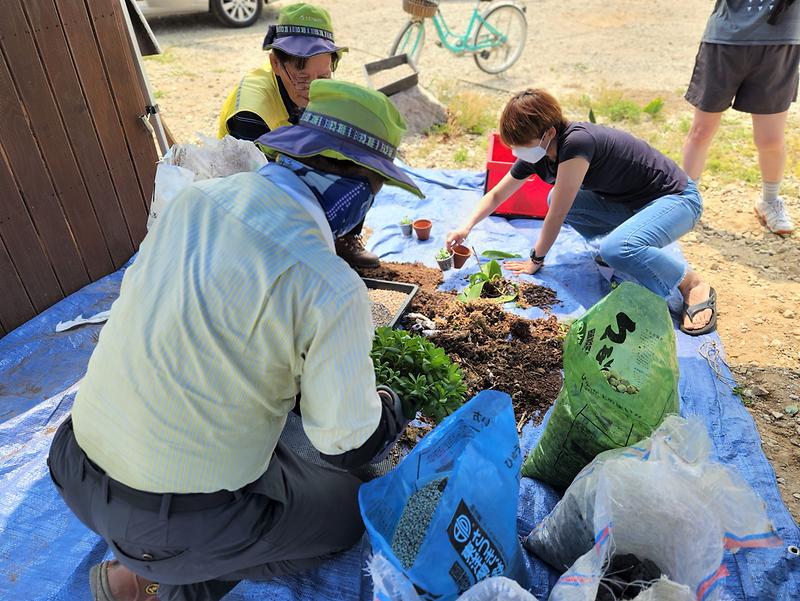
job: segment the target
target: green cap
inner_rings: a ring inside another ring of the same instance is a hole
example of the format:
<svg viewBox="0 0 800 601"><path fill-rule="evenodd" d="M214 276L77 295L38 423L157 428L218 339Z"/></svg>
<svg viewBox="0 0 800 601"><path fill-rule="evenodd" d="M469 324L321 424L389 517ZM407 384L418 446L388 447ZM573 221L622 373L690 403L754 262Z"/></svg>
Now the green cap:
<svg viewBox="0 0 800 601"><path fill-rule="evenodd" d="M279 128L262 136L257 142L265 149L297 158L319 155L353 162L378 173L386 179L388 184L401 187L421 197L425 196L403 170L394 164L397 148L405 131L405 123L398 110L384 94L350 82L328 79L319 79L311 83L309 104L302 114L297 125Z"/></svg>
<svg viewBox="0 0 800 601"><path fill-rule="evenodd" d="M277 24L269 27L263 45L264 50L275 48L294 56L308 57L324 53L336 53L340 55L349 49L336 46L334 40L332 21L328 12L323 8L304 3L298 3L287 6L280 11Z"/></svg>

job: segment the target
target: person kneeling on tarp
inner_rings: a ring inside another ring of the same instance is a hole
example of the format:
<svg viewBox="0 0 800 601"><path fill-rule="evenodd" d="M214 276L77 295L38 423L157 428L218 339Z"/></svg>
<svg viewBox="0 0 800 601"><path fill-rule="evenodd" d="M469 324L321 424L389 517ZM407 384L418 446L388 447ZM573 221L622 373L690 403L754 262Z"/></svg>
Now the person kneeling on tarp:
<svg viewBox="0 0 800 601"><path fill-rule="evenodd" d="M611 267L629 275L653 292L668 299L677 288L684 301L680 329L691 336L714 331L716 323L716 293L683 259L661 249L692 229L702 215L702 200L696 185L673 161L641 140L623 131L591 123L566 121L557 100L544 90L529 89L514 96L505 107L500 120L500 137L517 158L509 173L481 199L471 215L460 228L448 234L448 245L461 243L474 227L521 187L527 178L534 174L554 186L548 198L549 208L538 239L527 261L506 261L505 266L513 272L532 274L541 268L564 223L569 224L586 239L604 237L600 245L600 257Z"/></svg>
<svg viewBox="0 0 800 601"><path fill-rule="evenodd" d="M331 17L325 9L309 4L299 3L286 6L279 13L278 24L270 26L263 43L263 50L269 51L269 60L260 67L247 73L228 95L220 113L218 136L230 135L238 139L254 141L266 133L279 127L296 123L309 101L309 84L318 79L330 79L347 48L335 45ZM379 256L366 250L361 239L362 222L336 240L337 253L354 267L373 267L379 265Z"/></svg>
<svg viewBox="0 0 800 601"><path fill-rule="evenodd" d="M423 195L392 160L405 127L401 116L383 94L349 83L321 79L311 85L309 106L298 125L276 129L259 139L278 158L257 172L204 181L189 187L168 206L127 271L76 398L72 413L55 434L48 461L54 482L68 506L85 525L103 537L117 558L91 568L90 582L94 601L216 601L243 579L265 580L306 570L359 541L364 530L356 498L360 481L349 472L323 468L305 461L278 439L298 396L305 434L327 462L346 471L383 458L406 425L398 397L385 386L377 390L370 354L374 332L368 295L363 281L334 253L333 238L360 221L384 182Z"/></svg>

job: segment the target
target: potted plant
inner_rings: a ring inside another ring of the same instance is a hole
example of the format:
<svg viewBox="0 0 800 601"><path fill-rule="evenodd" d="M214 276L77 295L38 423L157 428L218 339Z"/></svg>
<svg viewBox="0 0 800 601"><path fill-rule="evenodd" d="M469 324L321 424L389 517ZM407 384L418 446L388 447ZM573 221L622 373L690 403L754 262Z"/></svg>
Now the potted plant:
<svg viewBox="0 0 800 601"><path fill-rule="evenodd" d="M445 248L440 248L436 254L436 259L441 270L446 271L450 269L453 265L453 253L449 249Z"/></svg>
<svg viewBox="0 0 800 601"><path fill-rule="evenodd" d="M453 264L456 269L461 268L472 253L470 249L463 245L452 245L453 257Z"/></svg>
<svg viewBox="0 0 800 601"><path fill-rule="evenodd" d="M418 219L413 222L413 228L419 240L422 241L426 240L429 238L432 226L432 221L428 219Z"/></svg>
<svg viewBox="0 0 800 601"><path fill-rule="evenodd" d="M412 237L412 220L408 216L404 216L399 222L402 234L405 237Z"/></svg>

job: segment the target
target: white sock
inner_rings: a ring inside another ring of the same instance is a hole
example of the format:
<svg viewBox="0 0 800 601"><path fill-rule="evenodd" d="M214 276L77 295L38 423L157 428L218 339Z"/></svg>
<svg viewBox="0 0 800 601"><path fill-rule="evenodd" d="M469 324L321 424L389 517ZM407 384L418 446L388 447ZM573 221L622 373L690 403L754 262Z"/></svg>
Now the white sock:
<svg viewBox="0 0 800 601"><path fill-rule="evenodd" d="M773 202L777 199L781 181L776 182L762 182L762 201L765 203L769 203Z"/></svg>

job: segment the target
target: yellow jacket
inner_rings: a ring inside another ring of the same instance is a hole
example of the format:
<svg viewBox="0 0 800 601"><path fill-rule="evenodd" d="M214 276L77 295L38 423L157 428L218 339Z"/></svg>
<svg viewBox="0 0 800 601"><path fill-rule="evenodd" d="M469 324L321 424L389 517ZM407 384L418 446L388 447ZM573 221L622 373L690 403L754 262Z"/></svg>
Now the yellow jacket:
<svg viewBox="0 0 800 601"><path fill-rule="evenodd" d="M271 130L283 126L290 125L288 112L281 96L277 81L268 60L264 65L247 73L229 95L223 105L219 118L218 137L221 138L230 133L226 122L237 113L246 111L254 113L261 117Z"/></svg>

